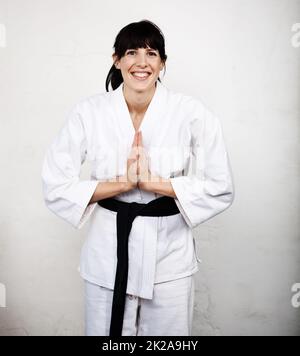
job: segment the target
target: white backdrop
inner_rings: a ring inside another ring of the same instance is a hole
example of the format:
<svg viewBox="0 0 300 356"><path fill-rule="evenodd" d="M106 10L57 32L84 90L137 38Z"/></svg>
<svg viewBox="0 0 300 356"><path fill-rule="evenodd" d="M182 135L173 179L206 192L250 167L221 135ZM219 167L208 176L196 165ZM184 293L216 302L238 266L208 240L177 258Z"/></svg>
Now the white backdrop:
<svg viewBox="0 0 300 356"><path fill-rule="evenodd" d="M300 46L300 0L154 0L144 3L135 0L119 1L81 0L0 0L0 155L1 159L0 258L0 335L83 335L83 283L77 271L80 250L87 228L77 231L46 209L42 197L40 174L45 151L64 122L66 113L81 98L104 91L104 83L111 64L112 47L118 31L127 24L147 18L160 26L166 37L167 69L163 82L170 89L201 98L221 119L234 175L236 194L234 203L230 209L194 230L202 263L196 282L196 299L193 335L300 335L300 309L297 302L292 306L292 286L300 281L299 190ZM89 167L84 165L82 178L88 177Z"/></svg>

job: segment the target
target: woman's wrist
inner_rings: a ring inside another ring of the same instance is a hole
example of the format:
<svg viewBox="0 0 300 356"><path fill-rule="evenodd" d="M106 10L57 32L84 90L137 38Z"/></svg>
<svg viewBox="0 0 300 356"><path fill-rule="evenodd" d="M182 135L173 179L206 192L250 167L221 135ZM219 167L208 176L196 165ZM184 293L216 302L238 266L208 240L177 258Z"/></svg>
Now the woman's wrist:
<svg viewBox="0 0 300 356"><path fill-rule="evenodd" d="M121 185L120 188L122 191L124 193L136 188L137 187L137 183L131 181L127 176L128 175L124 175L122 176L118 176L117 179L117 183L118 181Z"/></svg>
<svg viewBox="0 0 300 356"><path fill-rule="evenodd" d="M159 182L163 179L158 176L155 176L151 174L149 174L148 179L144 180L139 180L138 185L139 188L145 191L149 191L150 192L154 190L155 186L155 184L159 183Z"/></svg>
<svg viewBox="0 0 300 356"><path fill-rule="evenodd" d="M146 191L155 193L159 194L176 198L176 195L171 183L170 179L165 179L161 177L157 176L152 176L150 180L149 181L139 182L139 188Z"/></svg>

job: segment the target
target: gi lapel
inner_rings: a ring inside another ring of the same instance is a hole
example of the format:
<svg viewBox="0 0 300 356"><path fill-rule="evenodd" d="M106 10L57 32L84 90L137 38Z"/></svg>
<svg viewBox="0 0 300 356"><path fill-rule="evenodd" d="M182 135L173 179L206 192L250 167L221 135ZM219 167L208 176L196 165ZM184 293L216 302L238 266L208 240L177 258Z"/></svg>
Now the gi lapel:
<svg viewBox="0 0 300 356"><path fill-rule="evenodd" d="M154 138L159 131L161 124L161 120L163 120L163 114L167 107L167 90L158 80L157 82L156 89L153 97L148 107L140 126L140 131L142 131L143 137L143 142L146 147L150 147L152 139ZM135 132L135 131L123 92L123 83L112 93L112 100L113 110L115 114L115 120L120 130L120 138L123 142L127 140L127 144L131 145Z"/></svg>

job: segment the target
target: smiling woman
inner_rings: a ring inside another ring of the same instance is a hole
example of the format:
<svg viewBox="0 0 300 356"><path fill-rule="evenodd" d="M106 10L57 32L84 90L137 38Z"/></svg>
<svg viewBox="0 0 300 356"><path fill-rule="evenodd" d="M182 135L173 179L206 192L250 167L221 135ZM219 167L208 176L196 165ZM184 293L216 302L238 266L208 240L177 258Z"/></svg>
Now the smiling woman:
<svg viewBox="0 0 300 356"><path fill-rule="evenodd" d="M144 71L149 73L149 82L145 85L149 88L155 83L158 78L160 82L159 73L165 66L167 58L165 51L165 42L164 37L160 29L154 24L147 20L129 24L120 31L116 38L114 45L115 51L113 55L114 64L109 71L106 81L106 90L109 90L109 83L115 90L124 80L125 84L128 77L128 70L132 69L134 71ZM147 63L149 67L144 68Z"/></svg>
<svg viewBox="0 0 300 356"><path fill-rule="evenodd" d="M141 66L146 66L147 64L151 67L152 66L160 66L160 71L162 68L163 64L160 58L159 53L159 52L149 48L143 49L144 48L140 48L138 49L132 50L127 50L124 57L125 60L128 64L129 67L130 63L133 67L134 65ZM122 63L122 59L121 61L118 60L116 55L112 55L117 69L121 69L119 64ZM147 73L151 74L150 67L148 71L145 70L145 73ZM149 63L146 62L149 61Z"/></svg>
<svg viewBox="0 0 300 356"><path fill-rule="evenodd" d="M198 258L192 229L228 208L233 200L233 185L230 166L219 119L199 100L170 90L161 83L160 72L165 68L166 58L164 36L158 27L147 19L124 27L116 37L112 66L106 80L106 92L85 98L71 110L66 123L46 154L42 175L45 201L50 210L77 228L81 228L89 219L88 237L84 243L81 254L80 273L85 282L86 335L177 336L191 335L194 300L194 275L198 270ZM87 158L92 162L91 180L80 181L81 166ZM195 168L191 176L187 175L193 162ZM109 91L110 83L113 90Z"/></svg>

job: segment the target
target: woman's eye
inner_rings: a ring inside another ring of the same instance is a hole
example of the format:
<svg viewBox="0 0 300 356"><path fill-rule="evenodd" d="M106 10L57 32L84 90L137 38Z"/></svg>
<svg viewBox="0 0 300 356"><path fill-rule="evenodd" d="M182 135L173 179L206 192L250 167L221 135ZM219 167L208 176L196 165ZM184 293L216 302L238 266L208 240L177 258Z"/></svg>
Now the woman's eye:
<svg viewBox="0 0 300 356"><path fill-rule="evenodd" d="M127 55L133 55L137 52L133 50L129 51L128 50ZM157 56L157 53L155 52L148 52L148 55L151 56Z"/></svg>

